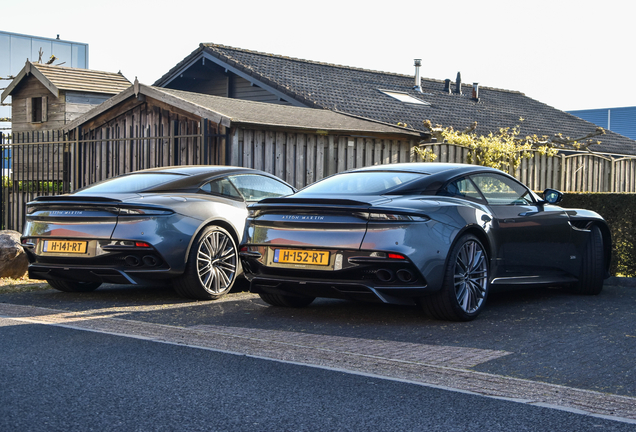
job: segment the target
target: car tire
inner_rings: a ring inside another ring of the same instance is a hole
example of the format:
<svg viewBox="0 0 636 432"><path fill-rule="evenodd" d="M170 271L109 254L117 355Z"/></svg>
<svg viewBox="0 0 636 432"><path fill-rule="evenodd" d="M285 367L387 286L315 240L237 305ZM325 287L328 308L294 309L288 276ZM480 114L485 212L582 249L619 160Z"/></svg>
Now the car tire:
<svg viewBox="0 0 636 432"><path fill-rule="evenodd" d="M67 292L91 292L95 290L100 286L101 286L101 282L92 282L70 281L58 279L50 279L52 280L47 280L48 284L54 288L60 291Z"/></svg>
<svg viewBox="0 0 636 432"><path fill-rule="evenodd" d="M597 225L591 226L590 235L583 254L581 265L581 270L578 282L574 285L573 289L577 294L590 295L597 295L602 291L604 279L605 269L603 241L602 233Z"/></svg>
<svg viewBox="0 0 636 432"><path fill-rule="evenodd" d="M280 294L258 293L262 300L269 304L274 306L293 307L298 308L305 307L312 303L315 299L315 297L301 296L303 297Z"/></svg>
<svg viewBox="0 0 636 432"><path fill-rule="evenodd" d="M469 321L475 319L484 308L489 290L488 267L488 258L487 253L483 245L475 236L468 234L460 238L452 248L447 261L441 290L429 296L423 297L420 302L426 314L436 319L455 321Z"/></svg>
<svg viewBox="0 0 636 432"><path fill-rule="evenodd" d="M230 233L222 227L216 226L208 226L199 233L190 250L183 275L175 279L173 283L176 292L180 295L187 298L205 300L214 300L220 298L230 291L236 279L238 267L238 253L235 241Z"/></svg>

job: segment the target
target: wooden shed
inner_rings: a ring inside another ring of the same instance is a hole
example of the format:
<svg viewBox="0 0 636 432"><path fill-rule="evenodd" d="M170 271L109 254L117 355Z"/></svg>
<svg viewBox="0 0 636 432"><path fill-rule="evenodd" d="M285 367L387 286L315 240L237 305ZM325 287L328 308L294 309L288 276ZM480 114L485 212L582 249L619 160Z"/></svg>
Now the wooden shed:
<svg viewBox="0 0 636 432"><path fill-rule="evenodd" d="M263 169L300 187L326 176L346 169L382 163L412 161L411 148L419 143L421 134L402 128L331 111L271 104L148 86L135 81L134 85L66 125L64 129L67 142L81 144L74 156L77 176L73 183L79 186L122 173L149 167L182 164L223 164Z"/></svg>
<svg viewBox="0 0 636 432"><path fill-rule="evenodd" d="M66 124L130 86L130 82L121 74L83 69L33 63L27 60L25 66L0 96L3 102L8 96L12 96L12 132L26 132L62 129Z"/></svg>

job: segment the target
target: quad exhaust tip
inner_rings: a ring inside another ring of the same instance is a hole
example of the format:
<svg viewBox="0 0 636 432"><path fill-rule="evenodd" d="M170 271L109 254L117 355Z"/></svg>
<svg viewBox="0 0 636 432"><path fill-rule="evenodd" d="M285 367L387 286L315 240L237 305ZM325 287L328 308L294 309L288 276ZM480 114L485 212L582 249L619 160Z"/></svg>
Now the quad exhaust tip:
<svg viewBox="0 0 636 432"><path fill-rule="evenodd" d="M393 272L391 270L385 269L380 269L378 270L377 270L375 275L380 281L385 282L389 282L393 281L395 276Z"/></svg>
<svg viewBox="0 0 636 432"><path fill-rule="evenodd" d="M145 256L141 259L133 255L129 255L124 258L125 265L132 267L136 267L142 265L149 267L154 267L159 265L159 260L157 257L150 255Z"/></svg>
<svg viewBox="0 0 636 432"><path fill-rule="evenodd" d="M416 279L415 278L412 272L408 270L404 269L401 269L397 271L397 277L401 282L408 283L412 282Z"/></svg>

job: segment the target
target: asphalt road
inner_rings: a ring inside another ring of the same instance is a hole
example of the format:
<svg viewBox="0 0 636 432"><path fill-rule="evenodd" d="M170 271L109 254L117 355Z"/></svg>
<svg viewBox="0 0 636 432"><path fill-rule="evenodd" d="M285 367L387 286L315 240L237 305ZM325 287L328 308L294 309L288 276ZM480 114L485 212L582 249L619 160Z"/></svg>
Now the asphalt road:
<svg viewBox="0 0 636 432"><path fill-rule="evenodd" d="M0 295L0 430L7 430L392 430L489 430L636 430L636 311L636 287L607 286L599 297L583 297L552 289L494 294L485 312L472 323L445 323L424 318L417 309L321 299L305 310L268 307L254 295L237 293L215 302L189 302L164 289L107 286L88 294L66 294L52 290Z"/></svg>

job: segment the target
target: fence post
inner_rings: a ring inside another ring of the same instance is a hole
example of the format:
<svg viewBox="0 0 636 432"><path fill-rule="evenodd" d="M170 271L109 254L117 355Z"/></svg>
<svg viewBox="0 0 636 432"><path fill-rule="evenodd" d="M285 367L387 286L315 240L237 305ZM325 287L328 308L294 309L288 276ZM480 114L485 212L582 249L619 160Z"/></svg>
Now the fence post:
<svg viewBox="0 0 636 432"><path fill-rule="evenodd" d="M179 165L180 156L179 139L175 137L178 135L178 129L179 127L178 120L173 120L172 125L170 129L170 136L172 144L173 152L173 161L172 165Z"/></svg>
<svg viewBox="0 0 636 432"><path fill-rule="evenodd" d="M202 117L201 122L200 130L201 140L201 144L203 147L203 161L205 165L210 165L209 158L210 151L209 150L209 144L210 146L209 139L210 141L208 126L208 119Z"/></svg>
<svg viewBox="0 0 636 432"><path fill-rule="evenodd" d="M615 175L615 168L616 162L613 157L611 160L610 169L610 188L609 192L616 192Z"/></svg>
<svg viewBox="0 0 636 432"><path fill-rule="evenodd" d="M565 191L565 167L566 165L565 160L565 156L562 152L560 160L561 161L560 174L561 172L560 186L559 190L564 191Z"/></svg>

